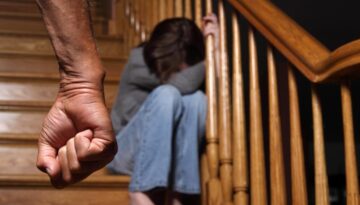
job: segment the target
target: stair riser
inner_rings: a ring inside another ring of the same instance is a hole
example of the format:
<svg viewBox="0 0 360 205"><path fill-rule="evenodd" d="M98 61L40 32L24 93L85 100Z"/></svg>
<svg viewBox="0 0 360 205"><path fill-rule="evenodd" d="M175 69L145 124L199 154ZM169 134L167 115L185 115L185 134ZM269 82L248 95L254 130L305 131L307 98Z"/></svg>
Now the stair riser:
<svg viewBox="0 0 360 205"><path fill-rule="evenodd" d="M62 190L57 190L49 188L12 188L4 187L6 188L0 188L1 197L0 195L0 204L22 205L26 204L27 205L76 205L129 205L128 192L126 188L101 189L102 188L94 189L74 189L69 188Z"/></svg>
<svg viewBox="0 0 360 205"><path fill-rule="evenodd" d="M0 144L0 175L26 175L30 176L35 175L43 175L43 173L39 171L36 167L37 147L36 141L32 141L31 143L22 144ZM106 169L104 168L92 174L92 176L103 176L108 174ZM38 136L36 139L37 140Z"/></svg>
<svg viewBox="0 0 360 205"><path fill-rule="evenodd" d="M23 16L25 17L17 16L1 16L0 14L0 29L3 31L19 33L27 33L42 34L46 34L47 32L43 22L42 18L38 17L29 17ZM106 21L102 21L98 20L99 21L93 21L93 29L96 35L103 35L107 33L107 26Z"/></svg>
<svg viewBox="0 0 360 205"><path fill-rule="evenodd" d="M43 106L51 105L55 99L58 91L58 82L54 80L54 81L35 80L31 79L26 80L20 79L9 79L5 80L0 78L0 87L3 89L0 89L0 106L13 106L12 103L7 105L1 102L7 101L12 102L11 101L19 103L13 105L27 105L31 107L36 107L36 105ZM105 83L105 100L109 108L110 108L116 96L118 87L117 82L113 83ZM4 111L4 108L0 109Z"/></svg>

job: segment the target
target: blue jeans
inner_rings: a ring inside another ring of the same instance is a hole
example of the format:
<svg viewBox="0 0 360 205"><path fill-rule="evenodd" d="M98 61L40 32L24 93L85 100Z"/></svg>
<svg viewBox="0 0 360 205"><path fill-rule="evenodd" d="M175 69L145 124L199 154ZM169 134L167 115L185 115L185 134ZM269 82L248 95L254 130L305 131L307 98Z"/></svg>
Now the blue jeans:
<svg viewBox="0 0 360 205"><path fill-rule="evenodd" d="M170 85L162 85L155 89L147 98L139 110L126 126L116 136L118 144L118 152L113 161L107 166L110 170L116 173L131 175L131 181L128 189L132 192L138 191L143 192L160 187L170 188L177 192L188 194L200 194L199 159L200 145L205 133L206 115L206 97L203 92L199 91L189 95L182 96L176 88Z"/></svg>

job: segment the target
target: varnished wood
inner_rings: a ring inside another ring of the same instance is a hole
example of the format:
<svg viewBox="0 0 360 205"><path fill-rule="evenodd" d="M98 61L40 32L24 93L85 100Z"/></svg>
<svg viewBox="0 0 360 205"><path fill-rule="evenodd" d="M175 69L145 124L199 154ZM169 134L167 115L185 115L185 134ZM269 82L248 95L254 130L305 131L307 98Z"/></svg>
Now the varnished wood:
<svg viewBox="0 0 360 205"><path fill-rule="evenodd" d="M185 6L184 11L185 9L185 14L184 16L189 19L193 19L192 10L192 0L185 0Z"/></svg>
<svg viewBox="0 0 360 205"><path fill-rule="evenodd" d="M202 17L203 13L202 15L202 0L195 0L195 21L198 26L201 27Z"/></svg>
<svg viewBox="0 0 360 205"><path fill-rule="evenodd" d="M358 77L360 74L357 68L360 64L360 39L344 45L331 52L323 45L283 12L275 6L270 1L254 0L228 0L232 5L275 47L300 71L312 82L322 82L332 80L336 80L346 75L350 77Z"/></svg>
<svg viewBox="0 0 360 205"><path fill-rule="evenodd" d="M325 147L324 140L323 128L322 111L319 93L314 85L313 85L311 89L312 103L313 116L314 148L314 155L315 177L315 204L324 205L330 205L329 196L329 192L327 175L326 166Z"/></svg>
<svg viewBox="0 0 360 205"><path fill-rule="evenodd" d="M259 83L258 74L257 49L254 35L253 31L250 27L248 34L249 40L249 63L250 69L249 73L250 83L250 145L250 180L251 184L250 186L251 200L251 204L266 205L267 203L266 181L265 168L264 148L263 141L263 132L261 112L260 86Z"/></svg>
<svg viewBox="0 0 360 205"><path fill-rule="evenodd" d="M165 19L166 19L167 12L166 9L167 9L166 6L166 0L159 0L158 3L158 9L157 7L156 11L159 11L159 21L161 21Z"/></svg>
<svg viewBox="0 0 360 205"><path fill-rule="evenodd" d="M269 104L269 126L270 166L270 177L271 205L285 205L287 204L285 180L284 162L283 155L282 137L281 130L281 122L279 110L278 86L275 61L273 52L272 47L268 46L267 49L268 74Z"/></svg>
<svg viewBox="0 0 360 205"><path fill-rule="evenodd" d="M54 56L52 47L49 40L47 35L39 34L20 34L0 33L0 54L26 54L46 56ZM97 39L97 45L101 56L105 59L117 59L121 58L122 39L115 37L100 37L100 35Z"/></svg>
<svg viewBox="0 0 360 205"><path fill-rule="evenodd" d="M208 161L206 153L202 153L201 158L200 170L201 176L200 174L201 182L201 203L202 205L206 205L208 204L207 200L208 200L207 186L210 178L209 170Z"/></svg>
<svg viewBox="0 0 360 205"><path fill-rule="evenodd" d="M183 17L184 13L183 15L183 0L172 0L175 2L175 6L174 9L175 7L174 13L175 17Z"/></svg>
<svg viewBox="0 0 360 205"><path fill-rule="evenodd" d="M300 117L298 94L296 80L291 66L289 64L288 71L289 88L290 118L290 138L291 160L291 169L292 201L292 205L307 205L308 203L306 183L306 177L304 160L303 145Z"/></svg>
<svg viewBox="0 0 360 205"><path fill-rule="evenodd" d="M230 100L229 79L228 56L227 52L226 29L226 23L223 4L222 0L220 0L218 5L219 7L219 15L220 37L220 61L219 84L218 88L219 92L219 102L218 107L219 125L218 129L219 137L219 143L220 165L220 176L225 203L232 202L232 167L231 126L231 113Z"/></svg>
<svg viewBox="0 0 360 205"><path fill-rule="evenodd" d="M356 153L353 124L351 94L349 83L343 82L340 87L341 87L342 112L343 121L344 141L345 158L346 184L346 200L347 198L346 205L358 205L359 203L358 173L357 168Z"/></svg>
<svg viewBox="0 0 360 205"><path fill-rule="evenodd" d="M175 1L173 0L167 0L166 3L167 3L166 7L167 13L167 18L171 18L173 17L175 13L177 8L175 6Z"/></svg>
<svg viewBox="0 0 360 205"><path fill-rule="evenodd" d="M214 39L213 35L206 36L206 92L208 99L207 124L206 122L206 139L207 143L206 147L206 151L208 162L210 179L207 185L208 203L210 205L219 205L223 203L223 194L221 189L221 185L220 181L218 177L219 171L219 160L218 139L217 100L217 87L215 66L214 45ZM213 10L211 0L206 0L206 8L207 12L211 12Z"/></svg>
<svg viewBox="0 0 360 205"><path fill-rule="evenodd" d="M233 159L233 179L234 201L234 205L249 205L248 192L249 187L248 176L247 148L246 131L245 105L244 86L242 68L241 43L240 38L240 32L239 23L235 13L233 13L232 18L233 46L233 85L232 89L233 93L233 123L232 127L233 131L232 143Z"/></svg>

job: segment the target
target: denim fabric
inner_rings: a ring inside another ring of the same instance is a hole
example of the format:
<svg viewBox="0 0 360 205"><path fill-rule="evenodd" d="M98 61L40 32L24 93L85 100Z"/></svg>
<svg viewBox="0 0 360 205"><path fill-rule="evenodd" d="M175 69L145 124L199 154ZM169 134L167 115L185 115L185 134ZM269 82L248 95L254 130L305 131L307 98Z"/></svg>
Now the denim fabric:
<svg viewBox="0 0 360 205"><path fill-rule="evenodd" d="M107 166L110 170L116 173L131 175L131 181L129 187L129 191L147 191L157 187L167 187L181 193L194 194L200 193L199 160L199 147L205 133L206 111L206 98L202 91L198 91L189 95L181 95L179 91L174 87L170 85L162 85L157 88L151 93L138 111L126 126L126 127L117 134L118 152L113 161Z"/></svg>

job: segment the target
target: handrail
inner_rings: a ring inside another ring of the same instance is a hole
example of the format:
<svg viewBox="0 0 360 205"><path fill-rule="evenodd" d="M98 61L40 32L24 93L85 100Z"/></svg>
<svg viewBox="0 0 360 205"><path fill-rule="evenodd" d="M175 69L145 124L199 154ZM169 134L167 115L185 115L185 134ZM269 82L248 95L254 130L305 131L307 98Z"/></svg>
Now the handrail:
<svg viewBox="0 0 360 205"><path fill-rule="evenodd" d="M350 74L353 77L359 75L360 67L360 40L356 40L342 46L332 52L277 7L269 1L257 0L228 0L228 2L248 20L252 26L256 28L260 33L302 73L311 81L315 83L319 83L336 80Z"/></svg>

